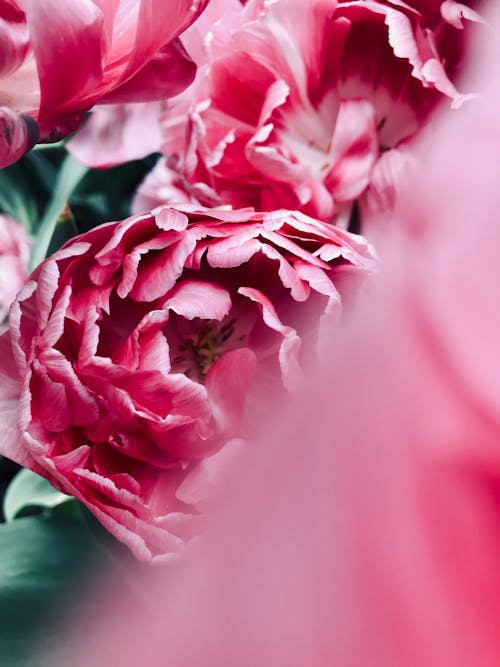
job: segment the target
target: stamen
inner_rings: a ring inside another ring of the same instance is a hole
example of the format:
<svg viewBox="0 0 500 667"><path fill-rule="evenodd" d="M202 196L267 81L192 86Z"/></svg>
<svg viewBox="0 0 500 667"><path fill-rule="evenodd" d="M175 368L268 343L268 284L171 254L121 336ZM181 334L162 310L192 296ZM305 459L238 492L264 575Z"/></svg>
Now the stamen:
<svg viewBox="0 0 500 667"><path fill-rule="evenodd" d="M176 326L177 342L176 346L171 348L172 371L184 374L194 380L203 383L206 375L215 361L227 350L238 348L244 345L248 335L247 326L243 331L237 316L222 322L211 320L207 321L199 320L191 322L187 331L183 327L182 334Z"/></svg>

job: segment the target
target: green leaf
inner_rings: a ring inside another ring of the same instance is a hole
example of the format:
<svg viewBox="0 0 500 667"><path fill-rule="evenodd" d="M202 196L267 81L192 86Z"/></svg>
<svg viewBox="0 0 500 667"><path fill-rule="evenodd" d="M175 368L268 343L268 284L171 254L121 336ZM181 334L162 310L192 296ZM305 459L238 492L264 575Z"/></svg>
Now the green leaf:
<svg viewBox="0 0 500 667"><path fill-rule="evenodd" d="M58 170L66 154L65 149L51 144L50 149L43 152L32 150L11 166L0 170L0 210L21 222L28 232L34 234L40 222L42 214L52 196Z"/></svg>
<svg viewBox="0 0 500 667"><path fill-rule="evenodd" d="M36 517L26 517L0 526L0 664L4 667L48 667L56 663L71 665L71 655L66 656L67 634L64 627L74 627L89 610L88 592L95 580L96 574L106 575L106 581L113 581L122 587L128 585L121 570L108 550L95 539L78 512L68 516L58 509Z"/></svg>
<svg viewBox="0 0 500 667"><path fill-rule="evenodd" d="M109 169L101 170L90 169L80 183L75 189L69 200L69 205L76 220L79 231L84 232L100 224L115 220L122 220L130 215L130 207L131 201L139 185L152 168L158 159L158 154L153 154L143 159L130 162Z"/></svg>
<svg viewBox="0 0 500 667"><path fill-rule="evenodd" d="M57 221L47 252L48 256L55 252L71 238L75 236L79 233L75 220L69 209L62 213Z"/></svg>
<svg viewBox="0 0 500 667"><path fill-rule="evenodd" d="M88 169L76 161L72 156L68 154L65 159L59 172L56 181L52 198L44 214L40 224L37 230L30 261L30 268L33 269L46 257L53 234L57 223L72 193L83 177L87 173Z"/></svg>
<svg viewBox="0 0 500 667"><path fill-rule="evenodd" d="M3 510L6 521L10 521L36 508L45 509L53 508L61 504L72 500L71 496L62 493L54 488L46 479L27 469L21 469L8 486L4 499L4 503Z"/></svg>

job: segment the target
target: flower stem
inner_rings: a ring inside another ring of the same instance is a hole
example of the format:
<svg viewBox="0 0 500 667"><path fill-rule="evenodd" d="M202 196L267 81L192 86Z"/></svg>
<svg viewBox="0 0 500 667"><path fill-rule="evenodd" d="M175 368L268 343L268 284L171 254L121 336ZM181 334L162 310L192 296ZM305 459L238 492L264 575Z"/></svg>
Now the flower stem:
<svg viewBox="0 0 500 667"><path fill-rule="evenodd" d="M58 174L52 198L42 218L36 234L30 259L30 270L33 270L46 256L56 224L61 214L67 205L68 199L83 177L89 169L77 162L71 155L67 155Z"/></svg>

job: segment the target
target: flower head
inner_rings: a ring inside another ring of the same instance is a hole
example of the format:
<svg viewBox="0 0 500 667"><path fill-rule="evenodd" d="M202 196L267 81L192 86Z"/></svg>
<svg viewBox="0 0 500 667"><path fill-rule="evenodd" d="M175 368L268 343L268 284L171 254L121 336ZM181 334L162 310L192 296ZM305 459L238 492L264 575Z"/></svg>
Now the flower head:
<svg viewBox="0 0 500 667"><path fill-rule="evenodd" d="M10 310L9 329L0 340L0 408L10 428L0 444L1 453L46 476L58 487L82 500L101 522L144 561L176 551L194 533L195 519L211 494L210 486L237 438L252 435L252 410L262 392L271 398L300 384L302 363L324 346L332 346L331 325L338 320L343 302L348 304L360 283L374 267L373 254L365 240L297 213L195 210L186 207L184 211L162 208L148 214L101 226L71 241L36 269Z"/></svg>
<svg viewBox="0 0 500 667"><path fill-rule="evenodd" d="M438 47L438 32L446 21L424 6L422 14L410 4L380 0L314 0L310 2L249 0L243 7L239 2L212 3L206 13L186 34L184 42L200 67L194 84L172 102L163 118L165 154L169 165L178 172L190 194L206 205L226 203L269 210L282 207L301 210L320 219L346 225L353 203L364 194L381 157L415 135L425 122L432 109L447 97L457 107L464 100L447 75L443 64L455 65Z"/></svg>

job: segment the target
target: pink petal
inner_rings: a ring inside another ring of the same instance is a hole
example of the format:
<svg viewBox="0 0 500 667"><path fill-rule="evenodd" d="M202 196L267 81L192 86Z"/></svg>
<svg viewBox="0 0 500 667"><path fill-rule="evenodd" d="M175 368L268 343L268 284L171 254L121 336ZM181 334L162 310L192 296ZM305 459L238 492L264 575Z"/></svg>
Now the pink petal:
<svg viewBox="0 0 500 667"><path fill-rule="evenodd" d="M207 7L191 26L182 34L182 42L195 62L200 65L205 61L206 55L206 35L213 29L215 24L222 19L224 20L224 26L227 30L228 19L228 15L233 15L236 23L242 10L240 0L210 0Z"/></svg>
<svg viewBox="0 0 500 667"><path fill-rule="evenodd" d="M214 419L222 432L237 435L244 414L246 399L257 368L257 360L254 352L248 348L241 348L224 352L211 366L206 376L205 381L209 402Z"/></svg>
<svg viewBox="0 0 500 667"><path fill-rule="evenodd" d="M21 375L26 373L28 365L28 358L31 348L30 338L37 333L37 325L31 302L35 300L34 295L36 291L36 282L29 280L18 294L16 300L12 303L9 314L9 329L11 338L12 352L12 356ZM31 317L30 327L28 324L24 306L28 302L28 312Z"/></svg>
<svg viewBox="0 0 500 667"><path fill-rule="evenodd" d="M0 169L8 166L21 158L24 153L31 149L38 139L38 129L36 123L28 116L16 114L13 110L2 106L0 109Z"/></svg>
<svg viewBox="0 0 500 667"><path fill-rule="evenodd" d="M234 481L233 473L243 451L249 444L239 439L232 439L223 446L217 453L204 459L196 464L188 473L176 491L176 497L184 503L195 506L197 510L205 512L212 510L215 502L220 496L225 494L229 485Z"/></svg>
<svg viewBox="0 0 500 667"><path fill-rule="evenodd" d="M444 0L440 7L441 15L443 19L458 29L463 29L463 19L479 23L484 23L484 21L478 13L466 5L455 0Z"/></svg>
<svg viewBox="0 0 500 667"><path fill-rule="evenodd" d="M8 331L0 336L0 422L2 426L0 430L0 454L20 464L33 470L37 471L41 468L35 461L25 445L18 427L18 420L19 400L21 392L21 380L14 362L10 335Z"/></svg>
<svg viewBox="0 0 500 667"><path fill-rule="evenodd" d="M112 359L113 363L124 367L130 370L158 370L167 375L170 371L169 347L162 330L169 318L169 313L165 310L154 310L148 312L121 345L115 350Z"/></svg>
<svg viewBox="0 0 500 667"><path fill-rule="evenodd" d="M16 71L22 64L26 57L29 47L29 35L28 28L21 11L16 12L16 8L12 8L12 16L0 15L0 46L1 50L0 67L0 76L3 78Z"/></svg>
<svg viewBox="0 0 500 667"><path fill-rule="evenodd" d="M37 278L36 302L37 310L37 318L39 327L43 328L47 325L52 308L54 298L58 288L58 284L60 276L59 267L57 262L52 258L41 264Z"/></svg>
<svg viewBox="0 0 500 667"><path fill-rule="evenodd" d="M192 280L186 280L177 283L167 301L165 302L164 307L169 309L189 320L196 318L222 320L228 313L232 305L229 293L226 289L217 285L218 284Z"/></svg>
<svg viewBox="0 0 500 667"><path fill-rule="evenodd" d="M428 82L432 83L438 90L452 99L452 108L459 108L463 103L476 97L476 94L463 94L458 91L449 79L441 62L435 58L431 58L422 67L422 74Z"/></svg>
<svg viewBox="0 0 500 667"><path fill-rule="evenodd" d="M261 311L264 323L271 329L282 335L283 339L279 351L279 361L282 375L283 383L287 389L295 389L302 379L303 374L298 361L298 353L301 345L301 341L295 329L282 323L274 307L270 301L263 293L256 289L247 287L240 287L237 292L256 303Z"/></svg>
<svg viewBox="0 0 500 667"><path fill-rule="evenodd" d="M364 223L364 233L372 240L379 229L383 231L393 220L391 213L395 209L398 198L410 185L412 175L417 172L420 166L416 157L410 147L406 148L405 145L401 145L382 154L377 161L372 172L370 183L361 200L361 212Z"/></svg>
<svg viewBox="0 0 500 667"><path fill-rule="evenodd" d="M50 461L53 472L59 473L58 481L61 481L61 474L66 485L72 486L70 480L65 480L64 477L68 478L75 469L85 465L90 455L90 447L86 445L81 445L69 452L50 457Z"/></svg>
<svg viewBox="0 0 500 667"><path fill-rule="evenodd" d="M377 131L375 120L375 111L372 104L366 100L345 100L340 103L330 154L330 162L333 166L326 175L324 181L326 186L332 193L335 200L340 201L351 201L360 195L367 186L379 151Z"/></svg>
<svg viewBox="0 0 500 667"><path fill-rule="evenodd" d="M254 228L235 227L234 232L221 240L213 241L208 247L206 257L211 267L228 268L240 266L251 259L261 248L262 242L257 238L259 230Z"/></svg>
<svg viewBox="0 0 500 667"><path fill-rule="evenodd" d="M165 554L172 554L177 552L184 546L184 542L176 536L168 532L163 528L141 519L129 510L113 506L112 501L108 504L99 500L98 494L94 494L90 497L77 491L77 496L91 511L108 531L120 541L126 544L136 558L147 563L162 562L168 558Z"/></svg>
<svg viewBox="0 0 500 667"><path fill-rule="evenodd" d="M146 509L145 504L136 491L135 493L126 488L121 488L117 485L116 480L110 479L110 477L101 475L83 468L77 468L74 472L77 479L82 480L100 494L111 501L111 504L116 504L133 511L140 517L151 521L150 513Z"/></svg>
<svg viewBox="0 0 500 667"><path fill-rule="evenodd" d="M40 361L47 370L50 376L54 381L59 382L65 386L71 413L71 423L74 425L83 426L95 422L99 417L99 410L97 402L87 387L85 387L69 361L57 349L44 349L39 353L38 357Z"/></svg>
<svg viewBox="0 0 500 667"><path fill-rule="evenodd" d="M259 171L265 176L269 176L276 180L288 183L296 187L299 199L304 199L305 196L299 188L310 177L310 170L309 166L294 161L291 155L286 155L282 146L266 143L273 126L264 126L249 142L246 147L245 154L249 162Z"/></svg>
<svg viewBox="0 0 500 667"><path fill-rule="evenodd" d="M187 228L189 220L187 216L180 211L167 207L163 207L160 209L153 212L155 220L155 222L159 229L166 231L183 231Z"/></svg>
<svg viewBox="0 0 500 667"><path fill-rule="evenodd" d="M83 324L83 332L81 340L78 359L79 365L83 366L90 361L96 355L99 341L100 330L97 321L100 315L96 307L93 310L89 309L86 313Z"/></svg>
<svg viewBox="0 0 500 667"><path fill-rule="evenodd" d="M176 281L182 273L187 258L194 248L196 243L194 236L188 230L184 235L180 236L179 241L163 251L158 252L155 257L150 258L146 256L141 260L140 269L130 293L131 297L139 301L151 301L162 296L173 287Z"/></svg>
<svg viewBox="0 0 500 667"><path fill-rule="evenodd" d="M157 370L166 376L170 371L170 363L169 348L167 340L164 334L161 330L153 330L144 333L140 339L139 360L138 367L142 370Z"/></svg>
<svg viewBox="0 0 500 667"><path fill-rule="evenodd" d="M103 12L93 3L86 0L74 0L70 3L62 3L58 0L25 0L24 4L27 20L31 30L30 37L37 64L41 88L41 98L39 119L44 120L55 116L58 107L67 106L74 100L82 99L87 92L96 87L102 76L101 54L103 22Z"/></svg>
<svg viewBox="0 0 500 667"><path fill-rule="evenodd" d="M93 0L94 4L98 6L102 13L103 17L102 28L103 26L103 57L107 59L109 51L112 46L113 32L115 18L121 2L121 0Z"/></svg>
<svg viewBox="0 0 500 667"><path fill-rule="evenodd" d="M162 109L162 103L138 103L97 106L85 124L67 144L67 148L77 160L89 167L98 168L106 168L129 161L142 158L158 150L161 144L161 132L159 122L159 115ZM149 128L147 132L143 131L145 127Z"/></svg>
<svg viewBox="0 0 500 667"><path fill-rule="evenodd" d="M278 275L284 286L289 289L293 299L297 301L304 301L309 295L309 290L307 284L303 282L293 267L282 255L277 249L267 244L263 244L260 252L270 259L278 262Z"/></svg>
<svg viewBox="0 0 500 667"><path fill-rule="evenodd" d="M45 327L42 332L39 342L48 347L54 346L62 335L64 331L64 323L72 295L72 290L70 285L66 285L61 292Z"/></svg>
<svg viewBox="0 0 500 667"><path fill-rule="evenodd" d="M220 439L210 429L208 425L208 418L204 417L203 421L195 417L183 416L163 422L148 422L147 429L151 439L160 450L171 457L172 461L185 463L201 459L217 450L220 446ZM205 397L204 409L209 412L208 404ZM193 387L192 395L196 398ZM191 384L200 386L197 382Z"/></svg>
<svg viewBox="0 0 500 667"><path fill-rule="evenodd" d="M184 49L180 40L174 40L165 46L159 51L130 79L101 98L100 103L150 102L165 99L176 95L183 91L193 80L196 72L196 66Z"/></svg>
<svg viewBox="0 0 500 667"><path fill-rule="evenodd" d="M179 35L196 17L201 12L208 0L171 0L167 3L163 0L140 0L137 14L137 0L122 0L115 22L115 54L119 54L128 44L133 43L133 50L126 67L120 74L120 80L124 82L128 80L144 67L144 66L158 51L162 47Z"/></svg>
<svg viewBox="0 0 500 667"><path fill-rule="evenodd" d="M172 204L187 203L191 201L190 194L182 189L179 175L167 166L167 159L162 157L148 174L137 190L131 205L131 210L134 215L146 212L164 204Z"/></svg>
<svg viewBox="0 0 500 667"><path fill-rule="evenodd" d="M43 366L35 360L33 366L35 372L33 376L31 384L32 398L32 416L36 421L40 421L47 430L55 432L60 432L66 430L69 426L71 422L71 416L68 401L64 384L52 380Z"/></svg>

